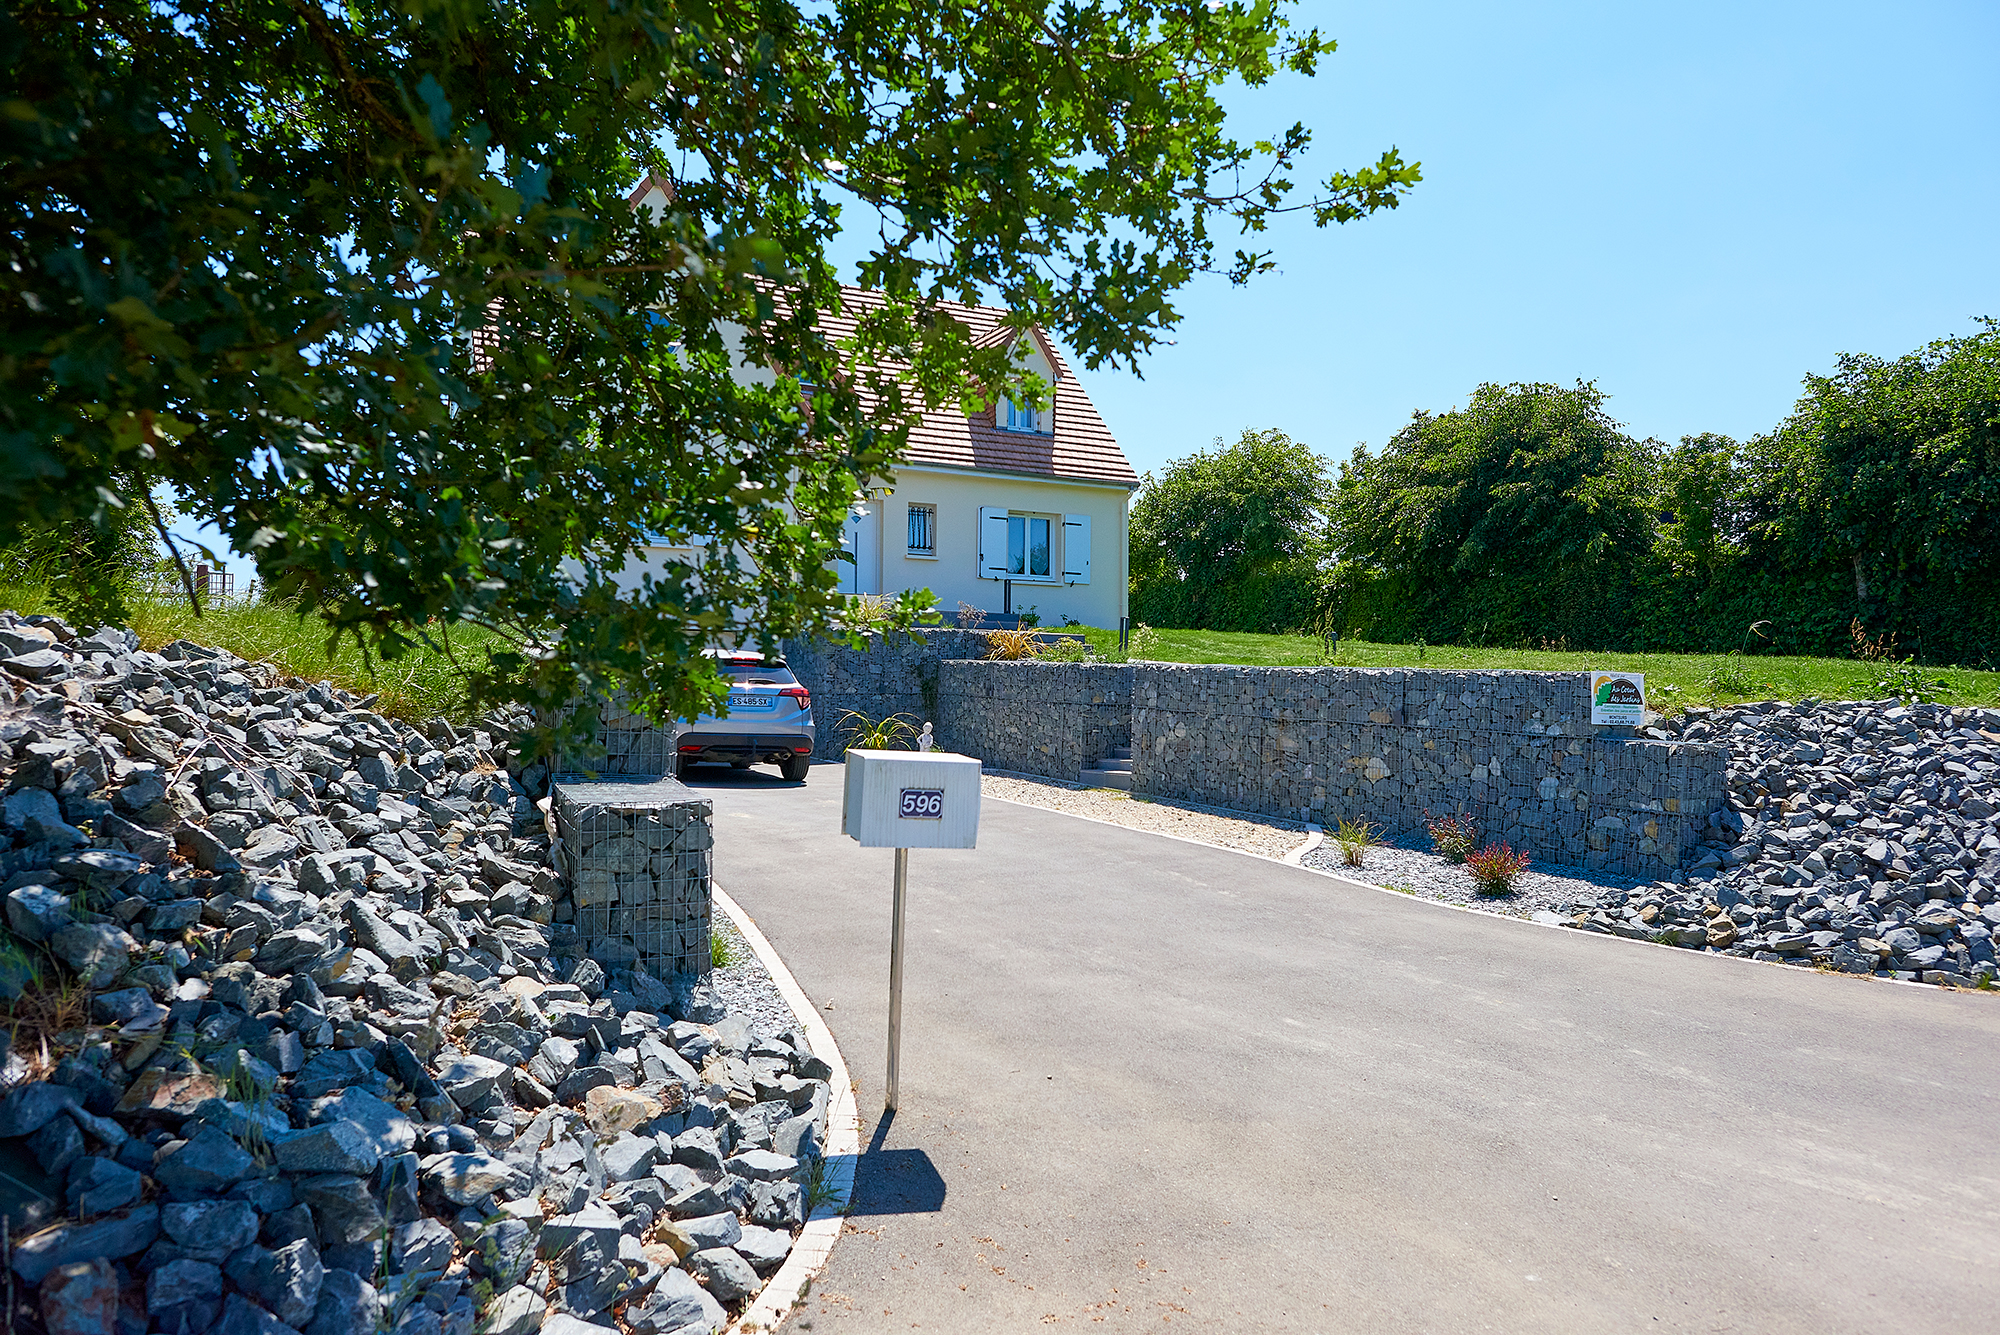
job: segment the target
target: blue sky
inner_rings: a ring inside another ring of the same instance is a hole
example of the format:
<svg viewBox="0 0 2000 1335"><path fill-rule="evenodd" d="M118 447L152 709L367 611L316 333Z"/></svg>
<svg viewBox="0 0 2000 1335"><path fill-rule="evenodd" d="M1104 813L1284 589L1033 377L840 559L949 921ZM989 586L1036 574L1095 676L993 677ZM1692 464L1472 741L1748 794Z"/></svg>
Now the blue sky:
<svg viewBox="0 0 2000 1335"><path fill-rule="evenodd" d="M1418 408L1449 409L1481 382L1596 380L1629 430L1670 440L1706 430L1748 437L1780 421L1807 372L1828 370L1842 350L1897 355L2000 311L2000 7L1988 3L1622 5L1401 3L1305 3L1296 13L1341 43L1315 80L1291 78L1232 102L1245 139L1304 120L1316 142L1302 179L1369 162L1394 143L1426 176L1399 210L1323 231L1293 219L1265 234L1283 269L1242 288L1205 277L1184 294L1178 340L1131 373L1083 372L1086 388L1142 473L1249 428L1277 427L1334 459L1362 441L1379 446Z"/></svg>
<svg viewBox="0 0 2000 1335"><path fill-rule="evenodd" d="M1143 376L1083 372L1088 391L1141 472L1251 427L1277 427L1335 459L1362 441L1379 447L1417 408L1449 409L1481 382L1596 380L1629 430L1670 440L1707 430L1746 437L1775 425L1795 401L1803 374L1830 369L1840 351L1898 355L1940 336L1973 332L1972 315L2000 315L2000 7L1993 4L1452 4L1404 1L1302 5L1296 13L1341 43L1319 74L1242 97L1236 117L1247 132L1303 121L1315 132L1315 172L1362 164L1393 143L1426 177L1398 211L1319 231L1302 220L1273 230L1282 271L1239 289L1210 278L1186 293L1178 345L1150 357Z"/></svg>

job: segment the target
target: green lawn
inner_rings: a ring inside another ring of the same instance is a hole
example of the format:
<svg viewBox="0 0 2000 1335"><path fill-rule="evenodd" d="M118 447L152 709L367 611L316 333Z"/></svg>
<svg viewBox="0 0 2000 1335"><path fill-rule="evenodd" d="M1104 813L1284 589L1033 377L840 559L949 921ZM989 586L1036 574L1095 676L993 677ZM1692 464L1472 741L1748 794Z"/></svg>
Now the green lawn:
<svg viewBox="0 0 2000 1335"><path fill-rule="evenodd" d="M1566 670L1606 669L1644 672L1653 706L1668 712L1688 703L1707 704L1757 699L1872 699L1890 694L1879 686L1885 674L1879 665L1851 659L1654 653L1589 653L1385 644L1343 640L1332 665L1383 668ZM1158 629L1149 646L1133 645L1132 657L1167 662L1286 666L1324 666L1321 642L1313 637ZM1946 703L2000 705L2000 672L1925 668L1919 674L1933 683L1931 694ZM1063 628L1083 633L1098 653L1116 653L1116 632L1097 628Z"/></svg>
<svg viewBox="0 0 2000 1335"><path fill-rule="evenodd" d="M134 600L130 627L139 634L142 647L152 651L177 638L225 649L253 662L272 662L283 674L311 681L326 680L347 690L378 695L377 710L415 724L441 716L465 722L470 712L463 678L446 653L422 647L394 662L366 664L350 639L329 653L327 628L317 618L277 605L241 600L206 606L197 620L184 600ZM0 587L0 606L27 615L52 611L44 590L29 587ZM453 634L453 651L467 664L483 661L482 650L498 641L487 632L461 628Z"/></svg>

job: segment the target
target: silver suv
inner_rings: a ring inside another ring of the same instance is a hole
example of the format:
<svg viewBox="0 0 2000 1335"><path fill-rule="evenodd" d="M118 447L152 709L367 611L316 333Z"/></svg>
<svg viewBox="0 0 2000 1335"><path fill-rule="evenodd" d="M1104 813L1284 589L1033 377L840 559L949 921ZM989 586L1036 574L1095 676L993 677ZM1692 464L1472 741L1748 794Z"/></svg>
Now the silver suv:
<svg viewBox="0 0 2000 1335"><path fill-rule="evenodd" d="M724 762L740 770L756 763L775 763L788 780L804 780L816 739L809 690L799 682L781 658L748 651L710 651L719 672L731 683L724 714L706 715L681 727L676 735L677 775L686 779L696 763Z"/></svg>

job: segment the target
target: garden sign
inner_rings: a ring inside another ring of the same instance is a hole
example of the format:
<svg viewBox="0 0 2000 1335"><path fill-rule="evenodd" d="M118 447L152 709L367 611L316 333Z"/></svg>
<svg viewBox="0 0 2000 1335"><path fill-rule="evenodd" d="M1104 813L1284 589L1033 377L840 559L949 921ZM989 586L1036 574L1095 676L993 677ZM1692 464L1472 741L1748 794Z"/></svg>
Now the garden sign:
<svg viewBox="0 0 2000 1335"><path fill-rule="evenodd" d="M1645 722L1646 706L1644 674L1609 671L1594 671L1588 674L1591 693L1591 725L1612 725L1639 726Z"/></svg>

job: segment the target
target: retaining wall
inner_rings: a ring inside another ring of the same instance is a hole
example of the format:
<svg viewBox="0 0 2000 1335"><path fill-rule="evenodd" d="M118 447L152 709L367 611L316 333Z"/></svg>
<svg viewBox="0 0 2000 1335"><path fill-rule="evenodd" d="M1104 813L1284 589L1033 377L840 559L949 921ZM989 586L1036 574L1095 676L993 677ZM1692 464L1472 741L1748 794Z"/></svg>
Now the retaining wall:
<svg viewBox="0 0 2000 1335"><path fill-rule="evenodd" d="M1343 668L1273 668L1164 664L1105 665L983 661L984 639L973 632L935 631L874 641L866 652L817 642L787 645L787 657L813 693L821 760L839 760L845 740L837 724L844 709L933 720L940 747L976 756L992 767L1069 780L1120 744L1134 748L1134 792L1330 824L1342 817L1366 819L1399 833L1417 829L1426 813L1467 812L1485 835L1526 848L1537 861L1651 876L1676 868L1725 801L1726 753L1722 747L1621 736L1590 724L1585 673Z"/></svg>
<svg viewBox="0 0 2000 1335"><path fill-rule="evenodd" d="M1486 836L1527 848L1538 861L1653 876L1677 866L1725 800L1726 754L1721 747L1619 736L1591 726L1584 673L1562 673L1226 667L1147 664L1134 667L1131 719L1135 792L1276 815L1367 819L1396 832L1417 828L1426 813L1468 812Z"/></svg>
<svg viewBox="0 0 2000 1335"><path fill-rule="evenodd" d="M1115 748L1130 745L1133 669L1130 665L968 661L945 661L941 666L939 713L936 732L942 749L977 756L989 767L1075 781L1080 770L1095 765Z"/></svg>
<svg viewBox="0 0 2000 1335"><path fill-rule="evenodd" d="M782 654L798 679L810 689L816 730L815 760L839 762L843 757L848 737L841 720L849 710L877 719L902 713L916 723L937 722L942 662L982 657L987 642L981 632L940 628L885 635L869 635L864 651L816 638L788 640L782 644Z"/></svg>

